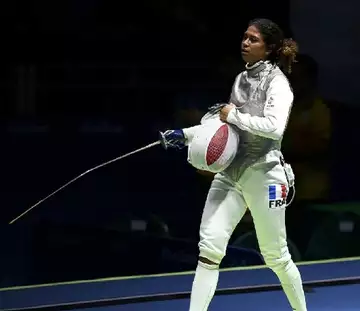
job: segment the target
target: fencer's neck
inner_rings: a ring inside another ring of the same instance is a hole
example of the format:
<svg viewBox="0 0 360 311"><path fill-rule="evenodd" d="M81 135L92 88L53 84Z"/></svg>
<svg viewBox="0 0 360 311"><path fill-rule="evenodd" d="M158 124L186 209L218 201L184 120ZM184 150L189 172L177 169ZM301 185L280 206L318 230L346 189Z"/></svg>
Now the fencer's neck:
<svg viewBox="0 0 360 311"><path fill-rule="evenodd" d="M270 61L265 61L261 60L253 64L246 63L245 67L247 71L249 76L253 76L259 73L264 70L268 66L269 62Z"/></svg>

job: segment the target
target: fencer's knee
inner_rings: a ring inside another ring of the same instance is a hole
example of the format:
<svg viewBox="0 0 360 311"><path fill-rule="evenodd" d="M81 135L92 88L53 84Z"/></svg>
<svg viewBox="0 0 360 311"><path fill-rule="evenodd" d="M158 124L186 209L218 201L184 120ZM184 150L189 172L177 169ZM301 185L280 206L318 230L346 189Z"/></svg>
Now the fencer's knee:
<svg viewBox="0 0 360 311"><path fill-rule="evenodd" d="M219 265L224 257L226 253L226 249L228 244L229 237L224 230L215 230L212 228L201 227L200 232L200 240L198 245L199 249L199 257L206 258L212 262Z"/></svg>
<svg viewBox="0 0 360 311"><path fill-rule="evenodd" d="M199 261L206 264L216 265L219 266L225 254L221 251L215 248L204 241L199 242Z"/></svg>
<svg viewBox="0 0 360 311"><path fill-rule="evenodd" d="M201 266L206 269L210 270L214 270L219 269L219 264L216 263L204 257L199 256L198 265Z"/></svg>
<svg viewBox="0 0 360 311"><path fill-rule="evenodd" d="M205 257L199 256L199 262L202 264L213 266L218 266L218 263L214 262L209 259Z"/></svg>
<svg viewBox="0 0 360 311"><path fill-rule="evenodd" d="M276 273L282 272L287 270L292 261L290 253L287 250L279 255L274 254L270 253L269 254L265 253L262 254L264 259L265 264L272 270Z"/></svg>

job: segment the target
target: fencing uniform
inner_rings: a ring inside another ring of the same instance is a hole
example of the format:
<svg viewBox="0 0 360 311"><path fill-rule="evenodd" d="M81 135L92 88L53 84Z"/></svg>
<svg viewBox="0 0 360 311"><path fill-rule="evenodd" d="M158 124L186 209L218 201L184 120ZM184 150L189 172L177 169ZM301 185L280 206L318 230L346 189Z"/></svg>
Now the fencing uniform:
<svg viewBox="0 0 360 311"><path fill-rule="evenodd" d="M208 259L212 264L199 261L193 285L190 307L190 311L205 311L210 303L218 281L218 266L225 255L228 242L235 228L242 218L248 207L252 215L261 252L267 265L277 274L293 310L300 311L306 311L306 306L301 278L298 270L292 260L287 246L285 220L286 201L289 187L289 177L285 172L282 161L281 142L287 123L293 100L293 94L287 79L278 67L268 62L261 61L238 75L233 85L230 102L238 106L229 112L227 122L236 126L239 131L239 150L232 164L224 171L215 175L206 200L200 227L200 240L199 245L200 257ZM182 130L190 141L196 127Z"/></svg>

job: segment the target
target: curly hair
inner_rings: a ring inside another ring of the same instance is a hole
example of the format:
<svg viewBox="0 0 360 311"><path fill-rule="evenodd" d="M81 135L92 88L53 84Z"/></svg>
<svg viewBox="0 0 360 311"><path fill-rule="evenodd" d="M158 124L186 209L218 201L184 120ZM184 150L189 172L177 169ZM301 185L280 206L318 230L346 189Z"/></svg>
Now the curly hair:
<svg viewBox="0 0 360 311"><path fill-rule="evenodd" d="M249 26L255 26L261 34L266 45L270 53L268 56L268 60L272 63L278 65L286 74L290 74L292 70L292 65L296 60L296 56L298 52L298 45L293 39L289 38L285 38L282 29L275 23L268 19L264 19L260 18L249 21Z"/></svg>

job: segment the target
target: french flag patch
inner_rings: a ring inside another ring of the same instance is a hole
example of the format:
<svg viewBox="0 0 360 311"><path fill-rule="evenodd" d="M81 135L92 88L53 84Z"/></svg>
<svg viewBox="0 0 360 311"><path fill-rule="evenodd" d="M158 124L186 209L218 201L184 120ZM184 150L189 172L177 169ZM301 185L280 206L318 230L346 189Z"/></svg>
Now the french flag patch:
<svg viewBox="0 0 360 311"><path fill-rule="evenodd" d="M286 206L287 190L287 189L286 185L282 184L277 184L275 185L269 185L268 187L269 207L269 208L273 209L277 208L282 208Z"/></svg>

